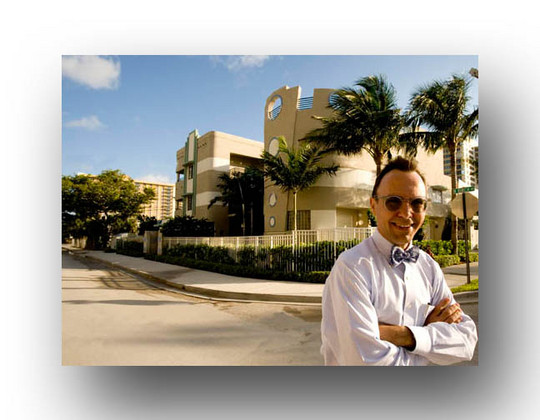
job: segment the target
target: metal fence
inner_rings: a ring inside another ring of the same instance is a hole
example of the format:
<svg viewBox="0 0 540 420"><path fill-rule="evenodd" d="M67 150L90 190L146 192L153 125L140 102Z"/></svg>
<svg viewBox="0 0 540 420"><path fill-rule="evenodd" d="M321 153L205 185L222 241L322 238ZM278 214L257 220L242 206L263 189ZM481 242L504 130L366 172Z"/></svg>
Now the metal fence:
<svg viewBox="0 0 540 420"><path fill-rule="evenodd" d="M204 245L226 249L229 257L239 264L270 270L287 272L298 271L329 271L340 253L354 246L370 236L375 228L335 228L337 229L314 230L304 230L277 235L234 237L159 237L158 254L172 252L174 247L180 245Z"/></svg>

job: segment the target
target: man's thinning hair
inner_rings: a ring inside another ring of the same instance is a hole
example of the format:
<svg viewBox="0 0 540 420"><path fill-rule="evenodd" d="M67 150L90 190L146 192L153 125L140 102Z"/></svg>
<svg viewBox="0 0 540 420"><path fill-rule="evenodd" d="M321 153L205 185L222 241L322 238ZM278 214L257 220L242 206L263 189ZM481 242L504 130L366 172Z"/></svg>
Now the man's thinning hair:
<svg viewBox="0 0 540 420"><path fill-rule="evenodd" d="M375 197L377 194L377 190L384 176L393 170L397 170L405 172L415 172L419 175L426 186L427 187L424 175L419 171L418 166L418 162L412 158L409 159L399 156L392 160L385 166L377 177L372 191L372 197Z"/></svg>

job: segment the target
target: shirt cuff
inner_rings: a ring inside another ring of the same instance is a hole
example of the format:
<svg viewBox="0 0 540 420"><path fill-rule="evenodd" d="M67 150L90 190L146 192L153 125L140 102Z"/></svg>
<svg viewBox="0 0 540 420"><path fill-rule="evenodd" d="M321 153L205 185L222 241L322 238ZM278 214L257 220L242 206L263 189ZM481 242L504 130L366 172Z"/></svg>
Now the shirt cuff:
<svg viewBox="0 0 540 420"><path fill-rule="evenodd" d="M431 340L428 331L424 327L414 326L408 326L413 335L415 339L416 343L415 349L410 352L414 354L421 355L429 354L431 350Z"/></svg>

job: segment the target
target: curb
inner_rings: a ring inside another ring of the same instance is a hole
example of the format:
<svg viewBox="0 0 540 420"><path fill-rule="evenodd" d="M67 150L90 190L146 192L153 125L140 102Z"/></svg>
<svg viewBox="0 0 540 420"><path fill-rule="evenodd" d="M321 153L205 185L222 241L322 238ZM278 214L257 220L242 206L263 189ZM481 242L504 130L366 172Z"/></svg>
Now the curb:
<svg viewBox="0 0 540 420"><path fill-rule="evenodd" d="M192 286L173 282L156 276L146 272L130 268L91 256L85 255L81 253L77 256L108 265L112 267L121 269L132 274L144 277L152 281L157 282L186 293L196 295L200 297L212 298L218 300L233 300L238 301L288 303L313 304L322 304L322 297L314 296L292 295L263 294L257 293L235 292L210 289L196 286Z"/></svg>
<svg viewBox="0 0 540 420"><path fill-rule="evenodd" d="M479 303L478 302L478 291L465 291L467 292L463 292L455 293L454 296L455 300L461 304Z"/></svg>
<svg viewBox="0 0 540 420"><path fill-rule="evenodd" d="M130 268L95 257L87 255L84 250L75 250L63 247L61 248L78 257L102 263L115 268L123 270L130 273L164 285L186 294L208 299L249 302L286 303L322 305L322 297L316 296L268 294L226 291L194 286L173 282L140 270ZM467 291L454 294L454 298L462 304L473 303L478 302L478 291Z"/></svg>

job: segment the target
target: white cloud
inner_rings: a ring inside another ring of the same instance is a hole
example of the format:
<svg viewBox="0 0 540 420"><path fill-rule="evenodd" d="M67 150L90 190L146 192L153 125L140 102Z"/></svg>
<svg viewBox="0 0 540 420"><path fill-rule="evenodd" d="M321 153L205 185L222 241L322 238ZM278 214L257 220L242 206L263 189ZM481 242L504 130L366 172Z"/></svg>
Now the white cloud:
<svg viewBox="0 0 540 420"><path fill-rule="evenodd" d="M137 178L138 181L143 181L155 183L160 183L173 184L174 182L171 177L167 176L168 175L153 174L150 174Z"/></svg>
<svg viewBox="0 0 540 420"><path fill-rule="evenodd" d="M219 56L211 56L211 62L224 65L229 71L236 72L241 70L246 69L257 67L262 67L271 57L267 55L244 55L242 56L229 56L225 57Z"/></svg>
<svg viewBox="0 0 540 420"><path fill-rule="evenodd" d="M120 62L116 61L112 58L106 58L98 56L64 56L62 59L62 75L78 83L89 87L93 89L115 89L119 86L120 68Z"/></svg>
<svg viewBox="0 0 540 420"><path fill-rule="evenodd" d="M71 121L65 123L64 126L68 128L80 128L92 131L98 130L106 127L99 119L97 116L93 115L88 117L84 117L80 119Z"/></svg>

